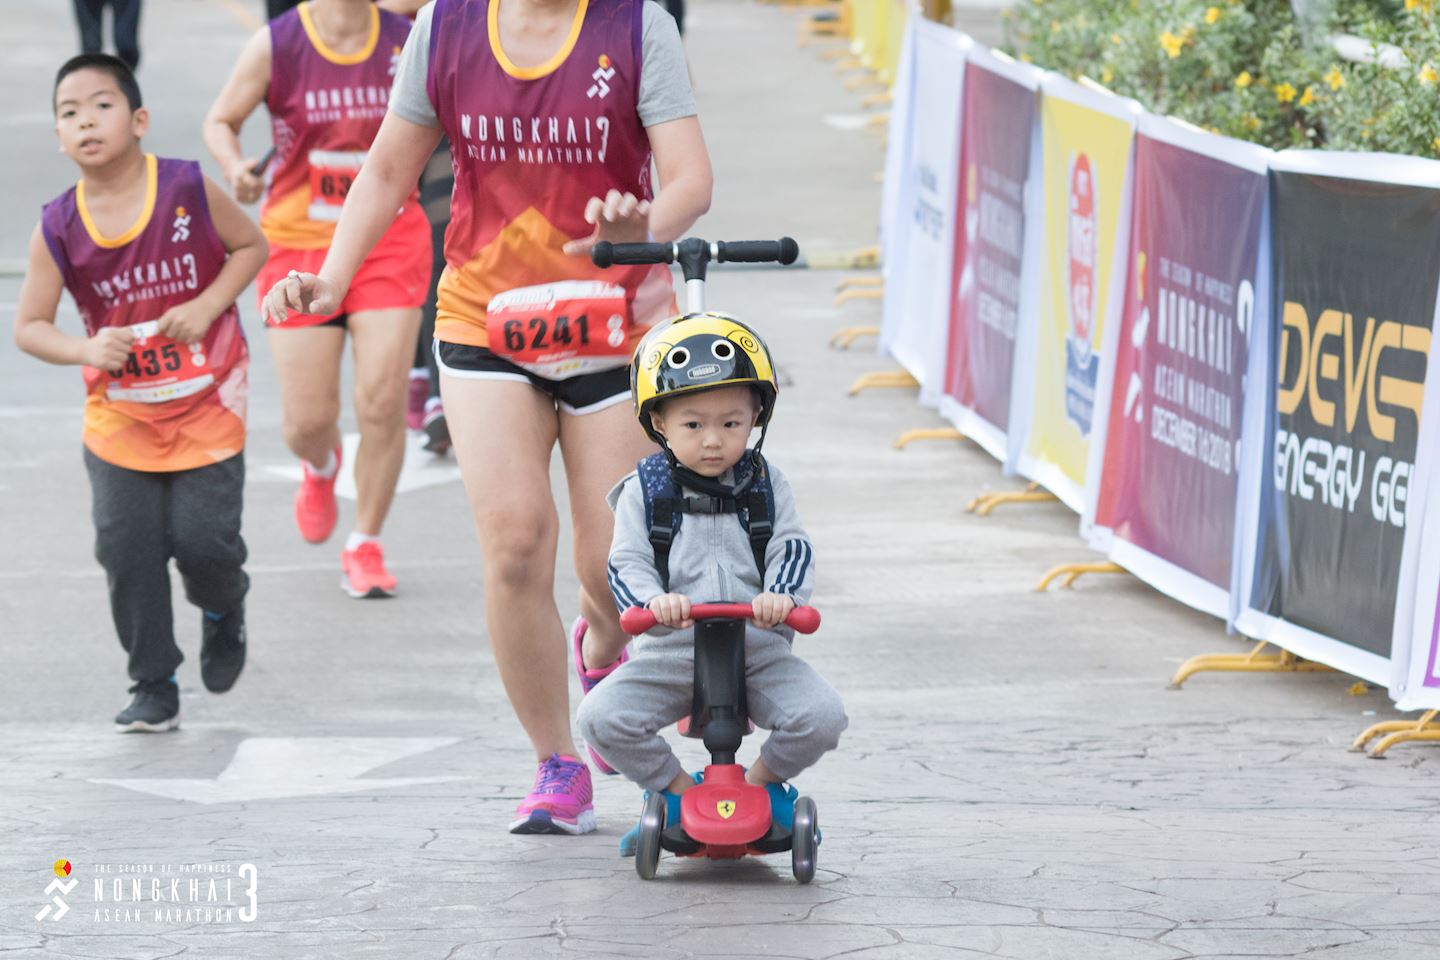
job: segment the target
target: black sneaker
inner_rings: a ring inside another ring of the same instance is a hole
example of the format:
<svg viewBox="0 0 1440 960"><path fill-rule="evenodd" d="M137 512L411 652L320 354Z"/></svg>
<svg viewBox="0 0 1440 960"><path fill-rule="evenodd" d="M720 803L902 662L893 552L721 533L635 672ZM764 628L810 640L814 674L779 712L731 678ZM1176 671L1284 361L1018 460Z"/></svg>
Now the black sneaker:
<svg viewBox="0 0 1440 960"><path fill-rule="evenodd" d="M200 669L202 680L207 690L216 693L226 692L234 685L244 666L246 655L246 635L243 603L217 621L208 614L202 614L202 645L200 655Z"/></svg>
<svg viewBox="0 0 1440 960"><path fill-rule="evenodd" d="M179 687L173 679L167 678L163 680L139 682L128 689L134 695L130 705L115 717L116 732L146 732L155 733L175 730L179 725Z"/></svg>

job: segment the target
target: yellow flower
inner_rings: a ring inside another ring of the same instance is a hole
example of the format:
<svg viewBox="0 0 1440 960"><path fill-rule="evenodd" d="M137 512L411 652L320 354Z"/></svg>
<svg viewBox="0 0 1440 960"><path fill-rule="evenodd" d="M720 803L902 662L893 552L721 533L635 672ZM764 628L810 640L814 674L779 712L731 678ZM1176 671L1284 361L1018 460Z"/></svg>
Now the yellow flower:
<svg viewBox="0 0 1440 960"><path fill-rule="evenodd" d="M1242 121L1245 128L1251 131L1258 131L1261 126L1261 122L1258 117L1252 114L1247 114Z"/></svg>
<svg viewBox="0 0 1440 960"><path fill-rule="evenodd" d="M1212 6L1205 11L1204 19L1207 24L1212 25L1216 23L1221 18L1221 11L1218 7Z"/></svg>
<svg viewBox="0 0 1440 960"><path fill-rule="evenodd" d="M1421 84L1426 86L1435 84L1440 79L1440 75L1432 64L1426 63L1417 74L1417 78Z"/></svg>
<svg viewBox="0 0 1440 960"><path fill-rule="evenodd" d="M1117 33L1110 35L1110 41L1113 45L1120 46L1122 43L1122 37Z"/></svg>
<svg viewBox="0 0 1440 960"><path fill-rule="evenodd" d="M1052 20L1050 24L1050 30L1052 34L1059 34L1061 27L1059 20Z"/></svg>
<svg viewBox="0 0 1440 960"><path fill-rule="evenodd" d="M1242 89L1248 88L1252 84L1253 80L1251 74L1247 71L1243 71L1234 79L1234 84L1237 88Z"/></svg>
<svg viewBox="0 0 1440 960"><path fill-rule="evenodd" d="M1102 83L1108 85L1114 80L1114 70L1107 64L1102 66L1100 77Z"/></svg>
<svg viewBox="0 0 1440 960"><path fill-rule="evenodd" d="M1160 35L1159 41L1170 59L1178 58L1181 54L1184 42L1180 37L1168 31Z"/></svg>
<svg viewBox="0 0 1440 960"><path fill-rule="evenodd" d="M1189 43L1194 39L1196 32L1195 27L1188 25L1181 30L1180 38L1183 43Z"/></svg>
<svg viewBox="0 0 1440 960"><path fill-rule="evenodd" d="M1437 153L1440 153L1440 136L1436 136L1432 142L1432 143Z"/></svg>
<svg viewBox="0 0 1440 960"><path fill-rule="evenodd" d="M1336 65L1332 65L1329 71L1323 78L1329 86L1332 91L1337 91L1345 85L1346 81L1344 76Z"/></svg>
<svg viewBox="0 0 1440 960"><path fill-rule="evenodd" d="M1297 93L1296 88L1291 84L1287 82L1278 85L1273 88L1276 98L1279 103L1289 103L1295 100Z"/></svg>
<svg viewBox="0 0 1440 960"><path fill-rule="evenodd" d="M1307 106L1316 100L1312 86L1307 85L1300 97L1298 101L1298 106Z"/></svg>
<svg viewBox="0 0 1440 960"><path fill-rule="evenodd" d="M1418 10L1427 16L1433 12L1434 0L1406 0L1405 5L1405 10L1409 11Z"/></svg>

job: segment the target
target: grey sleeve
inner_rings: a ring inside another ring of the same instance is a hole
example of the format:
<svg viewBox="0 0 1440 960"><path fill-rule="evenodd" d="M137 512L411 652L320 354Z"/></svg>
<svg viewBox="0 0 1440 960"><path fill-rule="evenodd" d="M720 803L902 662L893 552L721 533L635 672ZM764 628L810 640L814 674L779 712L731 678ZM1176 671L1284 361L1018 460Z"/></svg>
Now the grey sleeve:
<svg viewBox="0 0 1440 960"><path fill-rule="evenodd" d="M767 466L770 471L775 507L772 537L767 547L764 589L768 592L791 596L797 605L807 604L813 591L815 568L813 547L801 524L792 490L786 478L772 466Z"/></svg>
<svg viewBox="0 0 1440 960"><path fill-rule="evenodd" d="M697 115L698 111L691 85L683 45L674 19L659 3L643 0L642 62L637 109L642 125L648 127L678 119Z"/></svg>
<svg viewBox="0 0 1440 960"><path fill-rule="evenodd" d="M427 89L428 64L432 17L435 4L433 0L419 10L402 52L390 95L389 110L406 120L419 125L435 127L440 125Z"/></svg>
<svg viewBox="0 0 1440 960"><path fill-rule="evenodd" d="M610 588L619 611L636 606L646 606L652 600L665 592L661 584L645 519L645 509L641 481L633 474L624 480L612 496L615 518L608 572Z"/></svg>

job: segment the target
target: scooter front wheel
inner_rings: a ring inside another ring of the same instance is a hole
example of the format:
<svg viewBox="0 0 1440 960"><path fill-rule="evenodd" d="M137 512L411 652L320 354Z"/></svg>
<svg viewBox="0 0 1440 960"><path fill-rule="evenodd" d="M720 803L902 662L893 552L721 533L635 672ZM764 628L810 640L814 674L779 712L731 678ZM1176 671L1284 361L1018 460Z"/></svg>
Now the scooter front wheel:
<svg viewBox="0 0 1440 960"><path fill-rule="evenodd" d="M666 802L664 796L657 790L648 797L642 809L636 850L635 865L637 873L641 879L650 880L656 876L661 846L661 834L665 827L666 811Z"/></svg>
<svg viewBox="0 0 1440 960"><path fill-rule="evenodd" d="M801 797L795 802L792 832L792 868L795 879L802 884L809 883L815 875L819 840L818 814L814 801L807 797Z"/></svg>

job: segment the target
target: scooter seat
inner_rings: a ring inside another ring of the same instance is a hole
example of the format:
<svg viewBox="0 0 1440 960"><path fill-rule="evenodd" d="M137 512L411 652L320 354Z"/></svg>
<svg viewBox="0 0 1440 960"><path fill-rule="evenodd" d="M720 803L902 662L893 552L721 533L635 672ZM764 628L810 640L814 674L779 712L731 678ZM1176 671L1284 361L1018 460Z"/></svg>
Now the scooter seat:
<svg viewBox="0 0 1440 960"><path fill-rule="evenodd" d="M681 818L685 834L694 840L709 846L744 846L767 836L771 826L770 798L766 788L745 782L743 772L736 764L722 767L711 766L706 768L704 782L684 792L681 799Z"/></svg>

